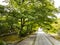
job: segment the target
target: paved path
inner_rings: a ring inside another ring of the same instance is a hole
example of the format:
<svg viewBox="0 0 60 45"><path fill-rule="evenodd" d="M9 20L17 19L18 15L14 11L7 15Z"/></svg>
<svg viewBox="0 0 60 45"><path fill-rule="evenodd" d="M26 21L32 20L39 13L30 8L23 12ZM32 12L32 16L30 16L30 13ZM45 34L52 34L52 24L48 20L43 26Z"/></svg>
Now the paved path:
<svg viewBox="0 0 60 45"><path fill-rule="evenodd" d="M28 38L17 44L18 45L60 45L60 42L53 38L49 35L41 31L42 32L37 32L36 34L38 35L32 35ZM36 37L36 38L35 39L35 37Z"/></svg>
<svg viewBox="0 0 60 45"><path fill-rule="evenodd" d="M53 38L49 35L48 35L45 33L41 31L42 32L37 32L37 37L34 45L60 45L60 42Z"/></svg>
<svg viewBox="0 0 60 45"><path fill-rule="evenodd" d="M18 45L33 45L34 40L36 37L36 35L34 34L32 35L31 35L26 39L17 44Z"/></svg>

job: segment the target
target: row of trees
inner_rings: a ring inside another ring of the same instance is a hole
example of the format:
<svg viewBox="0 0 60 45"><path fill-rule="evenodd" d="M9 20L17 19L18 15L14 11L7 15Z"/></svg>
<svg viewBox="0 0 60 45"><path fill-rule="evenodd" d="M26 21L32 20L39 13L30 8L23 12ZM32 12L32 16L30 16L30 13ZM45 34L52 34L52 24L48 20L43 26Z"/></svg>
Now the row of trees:
<svg viewBox="0 0 60 45"><path fill-rule="evenodd" d="M44 28L52 28L50 24L54 21L55 21L56 17L54 14L58 12L57 8L54 7L54 3L52 0L52 2L49 0L9 0L8 3L10 3L6 6L0 5L0 34L9 33L13 32L17 32L20 36L25 36L27 34L31 33L36 30L37 30L37 27L41 27L40 26Z"/></svg>

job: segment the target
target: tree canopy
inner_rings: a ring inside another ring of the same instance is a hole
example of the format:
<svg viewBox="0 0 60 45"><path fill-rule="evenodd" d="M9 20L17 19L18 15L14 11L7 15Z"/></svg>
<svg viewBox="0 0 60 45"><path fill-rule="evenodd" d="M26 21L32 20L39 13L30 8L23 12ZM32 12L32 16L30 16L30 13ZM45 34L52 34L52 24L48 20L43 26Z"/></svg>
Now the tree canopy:
<svg viewBox="0 0 60 45"><path fill-rule="evenodd" d="M30 33L33 32L33 30L37 30L33 28L39 27L41 26L42 28L50 28L53 27L50 24L55 21L56 18L55 13L57 13L58 11L57 8L55 8L55 6L54 6L54 2L52 2L50 0L9 0L9 4L7 6L2 6L2 5L0 6L0 24L1 26L0 26L1 30L5 30L5 31L8 30L7 32L16 31L17 30L21 31L19 32L20 34ZM1 31L4 32L4 31ZM2 27L2 28L1 27ZM4 29L3 29L4 28Z"/></svg>

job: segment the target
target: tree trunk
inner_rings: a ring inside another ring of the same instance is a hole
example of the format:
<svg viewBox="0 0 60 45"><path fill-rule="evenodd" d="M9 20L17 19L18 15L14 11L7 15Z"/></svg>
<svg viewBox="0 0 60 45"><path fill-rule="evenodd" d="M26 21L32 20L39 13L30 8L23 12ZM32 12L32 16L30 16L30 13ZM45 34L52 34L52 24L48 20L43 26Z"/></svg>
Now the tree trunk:
<svg viewBox="0 0 60 45"><path fill-rule="evenodd" d="M31 31L32 29L32 24L31 26Z"/></svg>
<svg viewBox="0 0 60 45"><path fill-rule="evenodd" d="M21 33L23 29L25 22L25 18L21 18L21 26L20 31L20 35L21 37Z"/></svg>
<svg viewBox="0 0 60 45"><path fill-rule="evenodd" d="M21 18L21 25L20 29L19 36L21 36L21 32L23 29L22 22L23 24L23 18Z"/></svg>

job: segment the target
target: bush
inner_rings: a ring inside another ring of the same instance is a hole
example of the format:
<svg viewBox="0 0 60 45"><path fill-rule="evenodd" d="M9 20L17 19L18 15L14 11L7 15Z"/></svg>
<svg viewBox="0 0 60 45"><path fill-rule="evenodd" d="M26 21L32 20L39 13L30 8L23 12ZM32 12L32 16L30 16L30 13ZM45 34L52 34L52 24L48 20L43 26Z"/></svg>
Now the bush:
<svg viewBox="0 0 60 45"><path fill-rule="evenodd" d="M0 40L0 45L6 45L6 43L5 42Z"/></svg>
<svg viewBox="0 0 60 45"><path fill-rule="evenodd" d="M0 34L8 33L9 31L9 25L6 23L1 23L0 26Z"/></svg>
<svg viewBox="0 0 60 45"><path fill-rule="evenodd" d="M26 30L24 30L20 32L20 36L23 37L25 37L27 35Z"/></svg>

